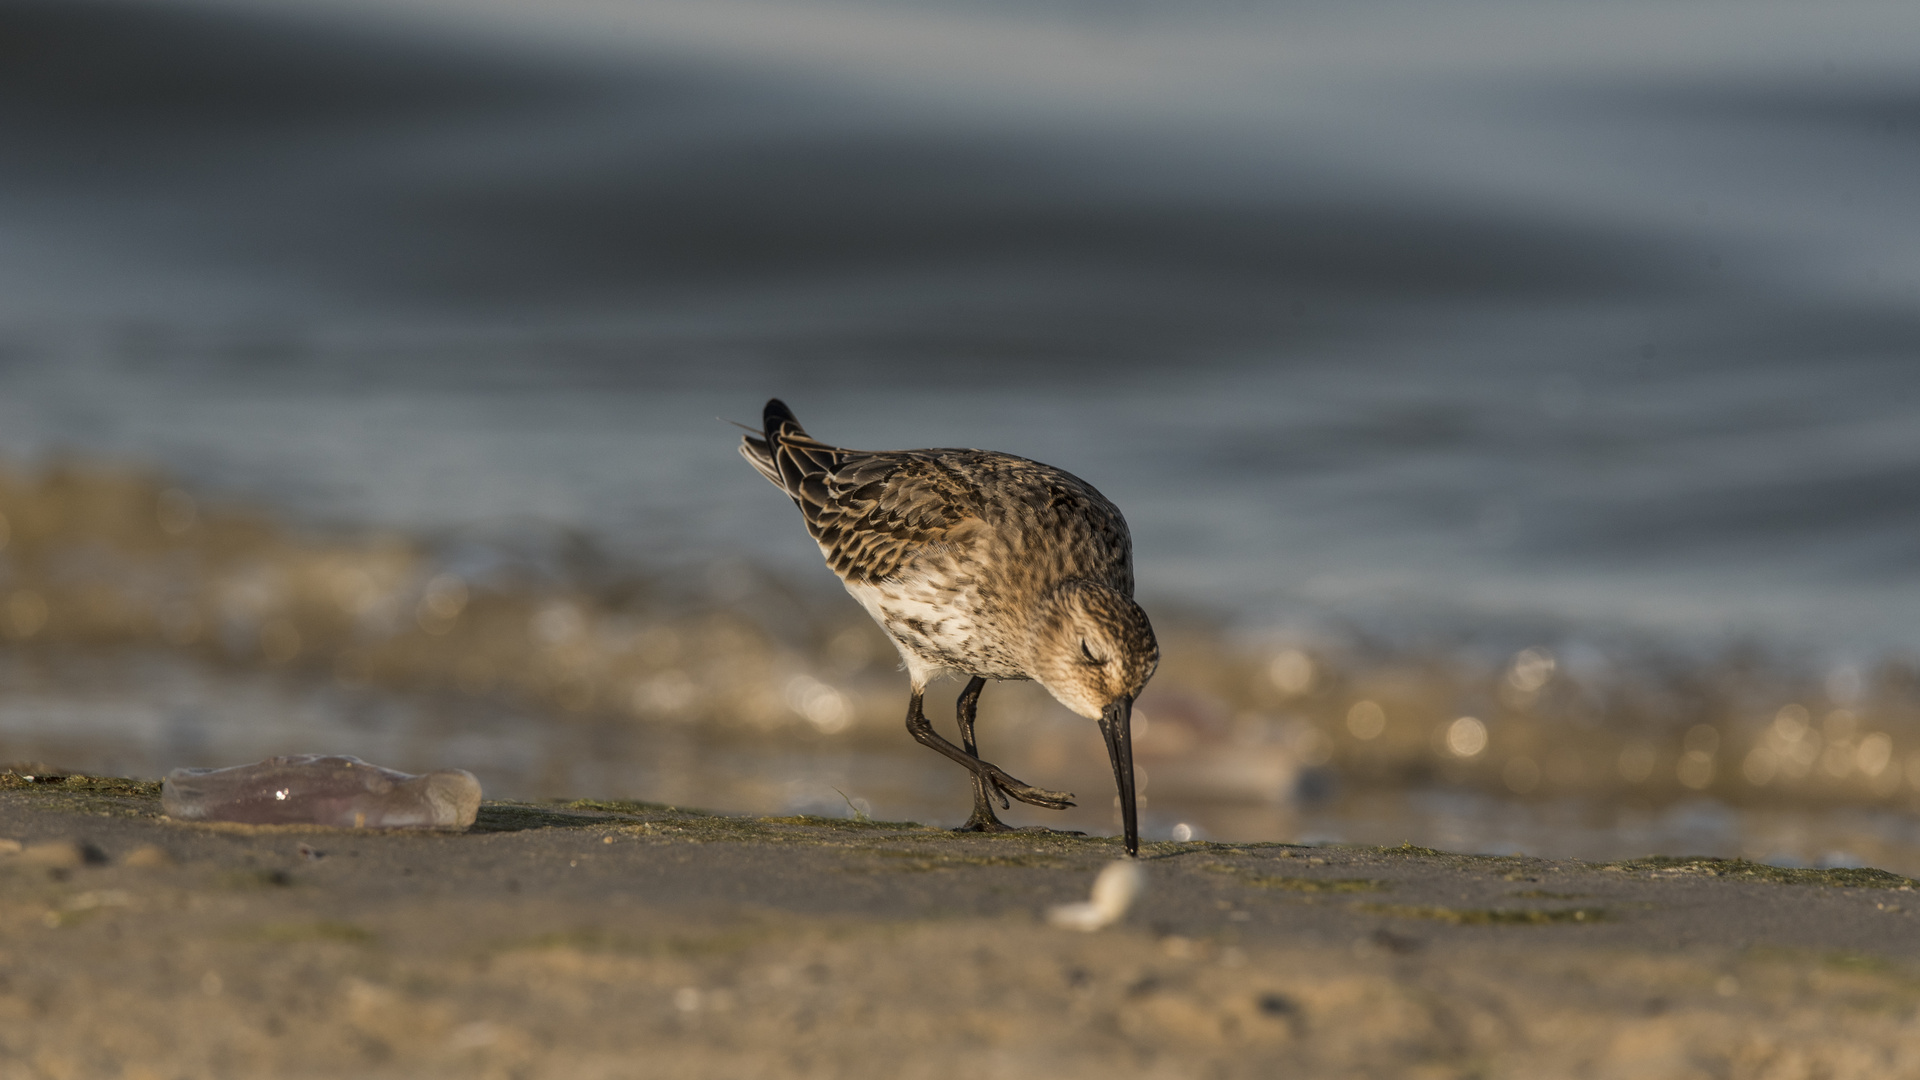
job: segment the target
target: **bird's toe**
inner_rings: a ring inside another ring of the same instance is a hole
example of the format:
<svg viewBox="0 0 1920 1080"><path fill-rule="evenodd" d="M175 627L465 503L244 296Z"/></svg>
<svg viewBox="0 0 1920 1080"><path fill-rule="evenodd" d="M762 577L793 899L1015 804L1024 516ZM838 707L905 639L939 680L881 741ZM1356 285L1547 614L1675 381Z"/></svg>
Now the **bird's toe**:
<svg viewBox="0 0 1920 1080"><path fill-rule="evenodd" d="M1020 782L1002 773L994 777L994 786L1001 792L1027 804L1052 809L1065 809L1075 805L1073 794L1040 788Z"/></svg>

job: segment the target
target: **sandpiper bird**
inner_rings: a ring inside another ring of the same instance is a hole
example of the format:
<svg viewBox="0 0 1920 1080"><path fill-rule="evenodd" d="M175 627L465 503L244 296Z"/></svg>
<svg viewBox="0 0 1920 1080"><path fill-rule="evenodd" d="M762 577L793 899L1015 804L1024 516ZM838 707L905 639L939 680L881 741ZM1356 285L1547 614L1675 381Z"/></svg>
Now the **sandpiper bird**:
<svg viewBox="0 0 1920 1080"><path fill-rule="evenodd" d="M1146 615L1134 601L1130 536L1120 511L1089 484L1061 470L1010 455L966 448L873 452L834 447L809 437L787 406L775 398L764 407L762 436L745 436L740 452L759 472L793 499L832 570L895 642L912 682L906 725L915 739L971 771L974 811L960 831L1008 832L991 807L992 796L1059 810L1073 805L1073 795L1029 786L978 756L973 732L977 703L987 678L1036 680L1067 708L1100 724L1118 786L1127 853L1137 856L1138 836L1130 728L1132 703L1158 666L1157 643ZM960 747L936 733L922 711L928 680L950 671L970 677L957 702Z"/></svg>

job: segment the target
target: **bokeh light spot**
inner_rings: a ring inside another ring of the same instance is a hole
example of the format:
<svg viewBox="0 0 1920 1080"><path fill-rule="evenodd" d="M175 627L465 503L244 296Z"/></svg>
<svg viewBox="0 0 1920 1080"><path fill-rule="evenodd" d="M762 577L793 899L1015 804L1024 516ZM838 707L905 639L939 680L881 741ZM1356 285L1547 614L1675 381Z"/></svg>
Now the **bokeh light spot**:
<svg viewBox="0 0 1920 1080"><path fill-rule="evenodd" d="M1506 679L1514 689L1530 694L1538 691L1548 683L1556 671L1557 661L1547 649L1534 647L1521 650L1511 661Z"/></svg>
<svg viewBox="0 0 1920 1080"><path fill-rule="evenodd" d="M1715 774L1715 761L1711 754L1698 750L1689 750L1682 755L1676 767L1676 777L1683 786L1695 790L1702 790L1711 784Z"/></svg>
<svg viewBox="0 0 1920 1080"><path fill-rule="evenodd" d="M1387 719L1384 709L1373 700L1362 700L1355 703L1348 709L1345 719L1346 727L1354 737L1363 741L1369 741L1378 737L1384 732L1387 725Z"/></svg>
<svg viewBox="0 0 1920 1080"><path fill-rule="evenodd" d="M1806 734L1810 725L1810 714L1806 708L1798 704L1787 704L1777 712L1773 726L1776 736L1788 742L1796 742Z"/></svg>
<svg viewBox="0 0 1920 1080"><path fill-rule="evenodd" d="M1489 739L1486 725L1476 717L1462 716L1451 722L1447 727L1445 738L1447 749L1456 757L1469 758L1477 756L1486 749Z"/></svg>
<svg viewBox="0 0 1920 1080"><path fill-rule="evenodd" d="M1300 650L1291 648L1280 651L1270 662L1267 669L1268 677L1276 689L1285 696L1296 697L1306 693L1312 686L1314 679L1314 668L1311 658Z"/></svg>

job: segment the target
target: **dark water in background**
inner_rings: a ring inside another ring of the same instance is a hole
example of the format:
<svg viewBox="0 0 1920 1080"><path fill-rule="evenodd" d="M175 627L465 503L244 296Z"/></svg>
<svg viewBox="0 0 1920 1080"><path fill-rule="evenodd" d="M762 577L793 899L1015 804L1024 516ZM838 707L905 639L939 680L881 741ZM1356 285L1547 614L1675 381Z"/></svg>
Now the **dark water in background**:
<svg viewBox="0 0 1920 1080"><path fill-rule="evenodd" d="M0 0L0 452L17 462L64 451L162 466L199 488L244 495L304 522L481 538L585 534L635 564L710 569L717 588L742 561L829 583L789 508L733 457L731 428L777 393L822 437L860 446L981 445L1057 463L1095 482L1129 513L1145 595L1258 627L1360 625L1389 636L1489 634L1512 643L1632 632L1686 649L1757 637L1820 665L1920 651L1920 7L1897 4L1200 4L1170 12L1076 4L490 4L172 3Z"/></svg>

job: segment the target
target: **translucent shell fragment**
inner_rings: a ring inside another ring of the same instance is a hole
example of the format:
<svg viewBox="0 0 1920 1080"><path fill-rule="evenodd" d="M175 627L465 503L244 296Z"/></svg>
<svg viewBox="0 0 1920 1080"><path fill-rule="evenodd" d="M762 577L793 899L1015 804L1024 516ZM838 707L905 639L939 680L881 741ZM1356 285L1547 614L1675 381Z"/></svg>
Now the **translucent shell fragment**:
<svg viewBox="0 0 1920 1080"><path fill-rule="evenodd" d="M164 778L161 801L166 814L178 820L264 824L299 824L349 828L419 829L465 829L475 822L482 792L476 777L463 770L439 770L418 776L376 766L353 756L309 755L276 756L257 763L221 769L175 769Z"/></svg>
<svg viewBox="0 0 1920 1080"><path fill-rule="evenodd" d="M1048 920L1052 925L1088 932L1099 930L1120 921L1146 888L1146 873L1136 859L1113 861L1101 871L1093 884L1089 901L1053 906L1048 913Z"/></svg>

